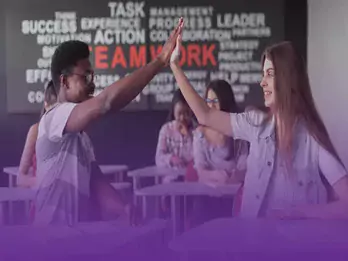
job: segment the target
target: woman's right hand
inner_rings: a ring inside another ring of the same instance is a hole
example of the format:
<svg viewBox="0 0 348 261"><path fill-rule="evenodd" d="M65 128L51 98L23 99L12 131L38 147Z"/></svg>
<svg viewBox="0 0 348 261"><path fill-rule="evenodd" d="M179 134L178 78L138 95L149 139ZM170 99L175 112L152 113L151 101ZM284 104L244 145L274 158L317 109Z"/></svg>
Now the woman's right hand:
<svg viewBox="0 0 348 261"><path fill-rule="evenodd" d="M176 44L175 48L172 53L171 56L170 61L170 65L177 65L179 64L180 52L181 45L182 41L182 33L180 33L177 38L176 40Z"/></svg>
<svg viewBox="0 0 348 261"><path fill-rule="evenodd" d="M183 18L181 17L176 27L172 32L167 41L164 45L161 52L158 57L166 66L168 63L168 61L171 61L172 54L175 49L176 49L175 46L178 41L178 35L181 35L182 30L184 22Z"/></svg>

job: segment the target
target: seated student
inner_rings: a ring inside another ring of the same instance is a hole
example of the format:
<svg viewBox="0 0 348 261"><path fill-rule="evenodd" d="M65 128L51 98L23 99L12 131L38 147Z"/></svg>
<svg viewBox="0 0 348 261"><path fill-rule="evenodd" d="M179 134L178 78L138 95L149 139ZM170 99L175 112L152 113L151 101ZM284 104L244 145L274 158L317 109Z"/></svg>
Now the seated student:
<svg viewBox="0 0 348 261"><path fill-rule="evenodd" d="M156 152L156 165L160 167L164 167L180 169L185 169L192 161L192 141L193 119L191 111L179 89L174 94L172 101L172 106L169 114L167 123L164 124L160 130ZM169 182L173 180L173 178L166 177L163 182Z"/></svg>
<svg viewBox="0 0 348 261"><path fill-rule="evenodd" d="M193 149L194 165L200 181L206 183L212 183L216 185L230 183L241 183L244 179L246 168L246 161L248 154L248 143L240 140L235 140L223 134L208 127L200 125L194 132ZM235 113L238 109L231 86L225 80L215 80L208 85L205 97L207 103L209 107L218 110Z"/></svg>
<svg viewBox="0 0 348 261"><path fill-rule="evenodd" d="M235 140L223 134L208 127L200 125L194 132L193 149L194 166L198 175L199 182L217 186L234 183L243 183L246 171L246 162L248 155L248 143L240 140ZM194 198L192 219L193 225L198 225L214 218L225 216L231 216L233 201L232 197L215 198L207 196ZM223 80L214 80L208 85L205 96L206 102L209 107L216 110L220 110L225 112L234 113L238 112L238 108L230 84Z"/></svg>
<svg viewBox="0 0 348 261"><path fill-rule="evenodd" d="M24 148L22 154L19 167L19 174L17 178L17 185L23 187L33 187L35 183L36 169L36 155L35 150L36 142L38 135L38 127L39 123L35 123L35 124L31 126L28 132ZM44 104L40 118L45 112L49 110L53 107L57 100L57 96L52 81L49 81L45 89L44 100ZM33 171L31 176L29 172L31 167Z"/></svg>

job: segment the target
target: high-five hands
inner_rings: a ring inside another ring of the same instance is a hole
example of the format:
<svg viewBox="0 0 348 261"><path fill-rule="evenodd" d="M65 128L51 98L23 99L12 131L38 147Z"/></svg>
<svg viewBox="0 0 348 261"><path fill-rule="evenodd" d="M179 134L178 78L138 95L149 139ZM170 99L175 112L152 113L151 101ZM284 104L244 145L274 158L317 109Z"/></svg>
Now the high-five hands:
<svg viewBox="0 0 348 261"><path fill-rule="evenodd" d="M178 41L178 36L182 34L181 33L183 28L184 21L183 18L180 18L178 24L174 30L172 32L167 41L164 45L161 52L158 57L158 59L166 65L170 62L169 61L171 58L173 50L175 49Z"/></svg>
<svg viewBox="0 0 348 261"><path fill-rule="evenodd" d="M175 49L173 51L171 55L170 62L171 63L177 63L179 61L180 53L180 49L182 40L182 36L181 32L180 32L177 38L176 43Z"/></svg>

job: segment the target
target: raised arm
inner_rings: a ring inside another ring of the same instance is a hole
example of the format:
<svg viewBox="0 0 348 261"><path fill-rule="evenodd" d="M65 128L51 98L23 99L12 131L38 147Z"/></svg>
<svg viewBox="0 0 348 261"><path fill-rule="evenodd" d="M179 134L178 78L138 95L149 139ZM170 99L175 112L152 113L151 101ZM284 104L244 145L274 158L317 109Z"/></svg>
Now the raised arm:
<svg viewBox="0 0 348 261"><path fill-rule="evenodd" d="M206 103L194 89L181 68L179 64L179 50L181 43L181 35L179 35L177 42L176 47L172 55L171 61L170 65L176 80L180 89L189 105L196 116L200 124L210 127L228 136L232 136L232 130L230 117L230 113L223 112L218 110L210 109Z"/></svg>
<svg viewBox="0 0 348 261"><path fill-rule="evenodd" d="M158 57L150 63L111 85L98 95L90 99L75 106L70 115L65 127L65 132L78 132L84 130L89 124L91 122L111 110L119 110L125 106L133 100L145 87L152 79L164 66L168 64L171 54L174 49L176 44L176 40L182 29L183 19L180 19L178 24L171 34Z"/></svg>

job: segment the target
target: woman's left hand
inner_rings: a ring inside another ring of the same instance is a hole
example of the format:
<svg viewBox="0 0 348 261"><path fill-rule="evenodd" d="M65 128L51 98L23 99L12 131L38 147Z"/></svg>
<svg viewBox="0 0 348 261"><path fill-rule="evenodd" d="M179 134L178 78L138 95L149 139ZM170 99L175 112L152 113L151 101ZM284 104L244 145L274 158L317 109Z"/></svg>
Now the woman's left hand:
<svg viewBox="0 0 348 261"><path fill-rule="evenodd" d="M208 181L215 184L216 185L223 185L227 183L228 177L225 171L219 170L215 170L217 171L212 171L208 173L207 178Z"/></svg>

